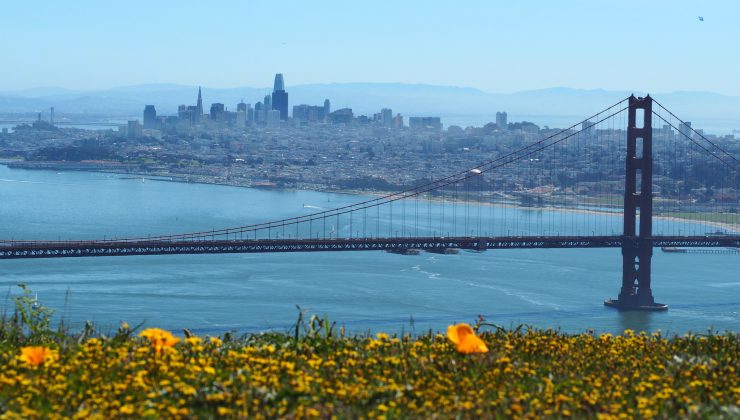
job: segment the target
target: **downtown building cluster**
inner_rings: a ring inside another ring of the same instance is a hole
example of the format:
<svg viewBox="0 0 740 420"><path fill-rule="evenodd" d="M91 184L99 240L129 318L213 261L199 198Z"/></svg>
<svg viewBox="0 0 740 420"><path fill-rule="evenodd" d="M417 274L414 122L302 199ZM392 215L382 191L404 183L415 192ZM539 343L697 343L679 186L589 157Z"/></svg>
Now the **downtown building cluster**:
<svg viewBox="0 0 740 420"><path fill-rule="evenodd" d="M384 108L371 116L361 115L356 116L351 108L343 108L332 111L330 99L325 99L322 105L301 104L292 106L292 117L289 113L289 98L282 73L275 74L273 91L253 105L242 101L236 105L236 111L231 111L222 103L212 103L207 112L203 106L202 89L198 89L197 101L195 105L180 105L176 116L159 116L154 105L146 105L143 114L143 125L136 120L129 121L127 125L120 127L120 131L126 133L127 137L136 138L155 131L170 133L183 133L195 130L213 130L225 128L244 128L248 126L281 127L306 125L318 123L374 125L394 129L404 129L404 117L399 114L393 115L392 109ZM408 127L415 130L442 131L442 123L440 117L409 117Z"/></svg>
<svg viewBox="0 0 740 420"><path fill-rule="evenodd" d="M510 123L505 112L498 113L495 120L480 127L450 125L443 130L413 128L413 124L433 124L437 120L409 119L411 127L395 129L384 126L382 117L359 116L346 120L336 117L319 121L320 109L297 105L293 117L272 126L254 122L241 129L204 111L198 123L181 122L187 131L143 130L137 120L132 122L140 135L129 136L112 130L94 131L59 127L40 121L16 126L13 132L0 133L0 158L14 159L13 167L29 169L100 170L164 177L180 181L226 184L239 186L331 190L394 191L425 183L437 174L447 173L452 168L466 168L475 163L493 161L522 148L559 135L575 135L576 127L565 131L524 121ZM572 142L563 141L563 147L571 144L572 150L530 156L518 165L498 167L495 177L478 177L483 187L495 189L497 197L524 205L551 202L573 202L584 195L596 200L619 195L623 189L624 163L613 156L624 156L626 130L584 120ZM691 130L689 121L677 126L653 127L654 149L655 165L653 176L653 189L665 211L678 200L689 200L694 209L703 209L710 205L722 204L727 212L737 212L736 204L739 193L729 175L716 170L707 156L702 155L691 139L703 132ZM734 156L740 153L740 145L734 136L706 136ZM333 111L328 114L343 117L349 113ZM522 179L522 170L530 175Z"/></svg>
<svg viewBox="0 0 740 420"><path fill-rule="evenodd" d="M224 103L212 103L207 113L204 107L201 88L198 89L198 95L196 105L179 105L177 116L158 116L154 105L145 105L142 130L159 130L168 132L177 131L187 131L197 127L208 128L216 128L228 126L235 127L244 127L249 124L275 125L288 120L288 94L285 90L283 75L278 73L275 77L273 93L265 96L263 101L258 102L253 106L243 101L237 104L236 111L229 111ZM137 121L129 121L127 128L129 137L135 137L141 134L138 130Z"/></svg>

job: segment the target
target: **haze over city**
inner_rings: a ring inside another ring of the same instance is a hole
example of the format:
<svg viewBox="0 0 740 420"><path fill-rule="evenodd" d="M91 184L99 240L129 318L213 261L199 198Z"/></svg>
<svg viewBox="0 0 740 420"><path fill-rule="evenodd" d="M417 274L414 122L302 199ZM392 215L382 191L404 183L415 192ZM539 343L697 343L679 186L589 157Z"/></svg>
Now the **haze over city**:
<svg viewBox="0 0 740 420"><path fill-rule="evenodd" d="M394 82L473 87L487 92L503 93L560 86L583 89L623 90L660 93L687 90L740 95L740 57L727 48L727 41L740 38L740 4L733 1L607 1L595 5L589 1L546 2L542 1L504 2L474 1L461 3L395 2L381 0L358 8L355 3L339 1L303 2L258 2L224 1L214 4L190 1L53 2L35 1L5 2L2 13L7 17L0 28L3 43L0 91L8 92L43 87L90 90L151 83L170 83L221 88L242 86L267 87L274 72L289 74L291 85L351 82Z"/></svg>

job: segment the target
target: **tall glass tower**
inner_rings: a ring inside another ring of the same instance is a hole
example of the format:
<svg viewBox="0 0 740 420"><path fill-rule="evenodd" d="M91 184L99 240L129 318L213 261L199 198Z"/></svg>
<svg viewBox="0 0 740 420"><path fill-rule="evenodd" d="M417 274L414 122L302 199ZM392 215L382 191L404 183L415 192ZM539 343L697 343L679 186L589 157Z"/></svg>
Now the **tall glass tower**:
<svg viewBox="0 0 740 420"><path fill-rule="evenodd" d="M283 91L285 90L284 83L284 79L282 74L280 73L279 73L275 75L274 84L274 91Z"/></svg>
<svg viewBox="0 0 740 420"><path fill-rule="evenodd" d="M272 109L280 111L280 120L288 120L288 94L285 90L283 75L279 73L275 75L274 85L274 89L272 95Z"/></svg>
<svg viewBox="0 0 740 420"><path fill-rule="evenodd" d="M156 128L157 124L157 115L156 110L154 105L146 105L145 107L143 116L144 126L145 129L152 129Z"/></svg>

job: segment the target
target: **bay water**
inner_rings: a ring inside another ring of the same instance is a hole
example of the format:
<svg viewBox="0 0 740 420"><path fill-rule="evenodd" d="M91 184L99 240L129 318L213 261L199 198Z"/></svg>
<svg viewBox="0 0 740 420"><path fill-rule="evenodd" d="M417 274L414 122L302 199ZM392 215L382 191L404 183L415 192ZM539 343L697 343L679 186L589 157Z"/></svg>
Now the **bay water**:
<svg viewBox="0 0 740 420"><path fill-rule="evenodd" d="M20 293L16 283L27 283L41 303L54 309L56 319L63 316L77 329L88 319L104 331L115 329L120 321L177 330L185 328L200 334L286 330L297 320L297 305L310 314L324 315L353 332L424 332L430 329L438 331L455 322L474 322L479 315L506 328L524 324L539 328L558 328L567 332L589 331L619 333L626 329L671 333L740 330L740 255L672 254L656 250L653 261L653 292L657 301L670 305L664 313L621 312L602 306L603 299L617 296L621 279L620 249L536 249L532 250L496 250L479 253L399 255L376 251L111 257L16 260L0 260L0 310L12 311L12 296ZM86 239L165 234L215 229L295 216L360 201L363 197L310 191L266 190L211 185L165 182L114 174L20 170L0 166L0 239ZM532 212L511 208L501 212L501 218L528 219ZM583 230L591 233L587 214L567 216L583 218Z"/></svg>

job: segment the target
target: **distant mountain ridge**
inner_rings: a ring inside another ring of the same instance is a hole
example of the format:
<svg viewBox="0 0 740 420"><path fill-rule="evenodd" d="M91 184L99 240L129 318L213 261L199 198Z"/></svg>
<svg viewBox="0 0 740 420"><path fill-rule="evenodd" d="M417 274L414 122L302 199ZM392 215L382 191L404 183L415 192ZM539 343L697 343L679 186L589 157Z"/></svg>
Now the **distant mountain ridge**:
<svg viewBox="0 0 740 420"><path fill-rule="evenodd" d="M371 115L384 107L406 116L421 115L451 116L458 115L475 115L492 120L497 111L506 111L511 115L588 116L634 93L639 96L645 92L612 91L597 89L581 89L558 87L509 93L488 93L475 88L421 84L389 83L357 83L287 85L291 107L297 104L323 104L324 99L330 99L333 109L350 107L358 114ZM154 104L159 115L174 115L179 104L195 105L198 87L164 83L115 87L110 89L87 91L45 87L0 93L0 113L27 113L46 110L53 105L58 113L122 116L139 116L146 104ZM677 91L653 95L664 105L686 119L709 119L740 120L740 98L711 92ZM224 103L228 109L236 109L236 104L242 100L253 105L271 93L271 87L251 87L215 88L203 87L204 106L207 112L212 102Z"/></svg>

